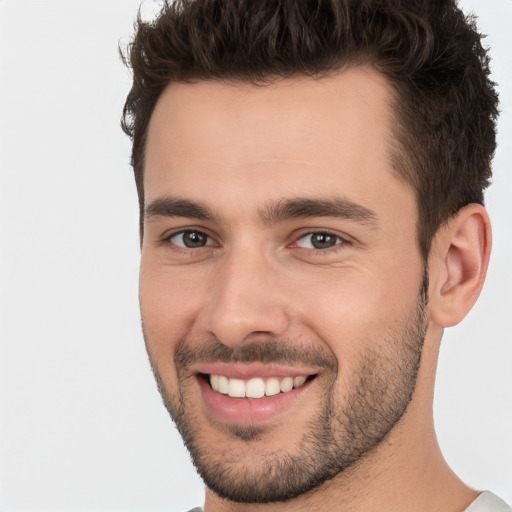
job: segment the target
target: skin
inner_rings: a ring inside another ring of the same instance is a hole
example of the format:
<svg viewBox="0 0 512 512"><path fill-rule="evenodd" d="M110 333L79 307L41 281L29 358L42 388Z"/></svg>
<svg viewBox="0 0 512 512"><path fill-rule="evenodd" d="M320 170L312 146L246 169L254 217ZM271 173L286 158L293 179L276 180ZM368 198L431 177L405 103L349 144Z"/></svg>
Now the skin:
<svg viewBox="0 0 512 512"><path fill-rule="evenodd" d="M236 471L261 470L274 452L295 454L329 387L341 411L347 404L349 391L361 369L361 358L370 348L384 355L389 349L390 333L415 311L424 268L416 239L417 211L414 191L400 180L388 161L392 139L391 92L385 79L371 69L353 68L319 80L300 78L284 80L265 86L204 81L194 84L170 84L158 101L149 126L144 182L146 207L170 196L203 204L211 214L208 219L185 213L177 215L152 214L145 217L140 279L140 303L148 351L164 396L192 420L198 441L215 464L231 453ZM425 312L426 332L417 382L409 407L387 436L352 465L315 490L284 503L246 504L232 503L207 489L205 512L228 511L372 510L463 511L477 495L451 472L440 453L433 426L432 404L437 356L443 328L459 322L471 308L483 284L490 251L490 225L484 208L469 204L439 230L428 260L429 302ZM177 371L175 356L184 346L192 353L212 339L235 351L274 339L322 354L334 365L302 370L319 373L317 377L291 406L263 422L255 422L259 435L250 441L236 434L244 425L218 420L206 406L193 369ZM313 199L343 198L372 212L371 221L321 215L304 218L280 218L267 223L260 213L270 205L298 197ZM183 229L195 229L208 235L208 245L198 248L180 247ZM312 231L329 232L338 237L329 252L309 246Z"/></svg>

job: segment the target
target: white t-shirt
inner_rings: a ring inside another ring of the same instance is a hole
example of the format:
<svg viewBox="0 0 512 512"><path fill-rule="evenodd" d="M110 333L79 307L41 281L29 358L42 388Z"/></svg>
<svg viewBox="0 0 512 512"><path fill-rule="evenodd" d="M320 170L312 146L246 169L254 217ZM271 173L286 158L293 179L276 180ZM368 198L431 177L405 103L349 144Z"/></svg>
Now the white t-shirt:
<svg viewBox="0 0 512 512"><path fill-rule="evenodd" d="M486 492L481 493L477 498L464 512L511 512L510 507L506 503L496 496L488 491L484 491Z"/></svg>

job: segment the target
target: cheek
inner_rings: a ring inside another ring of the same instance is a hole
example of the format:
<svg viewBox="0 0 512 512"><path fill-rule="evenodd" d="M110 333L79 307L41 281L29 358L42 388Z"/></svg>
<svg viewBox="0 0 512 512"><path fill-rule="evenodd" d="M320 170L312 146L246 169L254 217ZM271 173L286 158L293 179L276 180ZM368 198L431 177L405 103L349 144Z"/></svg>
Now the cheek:
<svg viewBox="0 0 512 512"><path fill-rule="evenodd" d="M187 334L193 321L198 299L203 295L198 289L198 282L190 282L190 277L172 267L163 267L153 263L150 259L143 256L141 262L139 284L139 296L141 315L146 341L148 348L155 363L161 368L165 365L173 365L173 359L175 347Z"/></svg>
<svg viewBox="0 0 512 512"><path fill-rule="evenodd" d="M366 348L376 348L380 345L385 349L391 333L395 332L403 320L416 306L420 282L419 271L409 268L405 273L397 274L389 269L376 272L370 272L357 269L351 269L336 276L328 276L324 279L317 279L301 290L297 290L294 302L303 306L300 313L303 323L313 334L327 344L337 357L340 371L346 371L356 365Z"/></svg>

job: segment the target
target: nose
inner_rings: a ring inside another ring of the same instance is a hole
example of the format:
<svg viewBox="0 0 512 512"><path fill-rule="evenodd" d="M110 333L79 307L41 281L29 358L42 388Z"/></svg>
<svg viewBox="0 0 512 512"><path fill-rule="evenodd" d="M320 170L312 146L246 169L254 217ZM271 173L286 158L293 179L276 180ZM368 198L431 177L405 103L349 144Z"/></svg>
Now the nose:
<svg viewBox="0 0 512 512"><path fill-rule="evenodd" d="M280 282L278 269L272 267L264 255L258 255L251 251L241 251L237 253L233 252L221 261L212 272L207 300L199 316L201 329L214 336L225 345L235 348L256 335L276 336L283 335L289 326L289 316L284 295Z"/></svg>

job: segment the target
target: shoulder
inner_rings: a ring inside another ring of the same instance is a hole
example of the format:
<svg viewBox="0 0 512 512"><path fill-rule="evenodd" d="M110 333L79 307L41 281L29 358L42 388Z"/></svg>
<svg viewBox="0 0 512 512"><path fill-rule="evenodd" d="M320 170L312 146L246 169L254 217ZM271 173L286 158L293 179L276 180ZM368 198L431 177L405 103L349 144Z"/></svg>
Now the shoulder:
<svg viewBox="0 0 512 512"><path fill-rule="evenodd" d="M510 507L502 500L489 491L485 491L480 494L477 498L464 512L511 512Z"/></svg>

